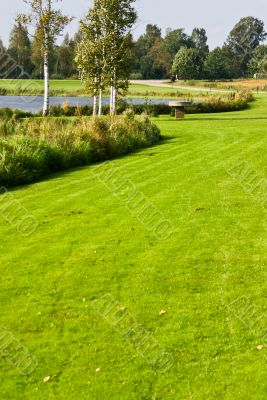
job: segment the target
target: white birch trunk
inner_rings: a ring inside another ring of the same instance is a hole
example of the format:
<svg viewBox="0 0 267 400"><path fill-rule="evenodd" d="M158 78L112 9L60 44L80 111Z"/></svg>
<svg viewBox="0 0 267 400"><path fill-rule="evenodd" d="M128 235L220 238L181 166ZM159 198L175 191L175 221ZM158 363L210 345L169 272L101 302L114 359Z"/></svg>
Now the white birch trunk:
<svg viewBox="0 0 267 400"><path fill-rule="evenodd" d="M43 112L43 116L47 116L49 112L49 54L48 50L46 50L44 56L44 97Z"/></svg>
<svg viewBox="0 0 267 400"><path fill-rule="evenodd" d="M113 115L113 95L114 89L112 85L110 88L110 115Z"/></svg>
<svg viewBox="0 0 267 400"><path fill-rule="evenodd" d="M93 98L93 115L94 117L97 113L97 98L96 93Z"/></svg>
<svg viewBox="0 0 267 400"><path fill-rule="evenodd" d="M111 103L112 103L111 111L111 115L115 115L116 113L116 104L117 98L116 81L116 68L114 68L113 77L113 82L111 94L112 99Z"/></svg>
<svg viewBox="0 0 267 400"><path fill-rule="evenodd" d="M116 109L117 97L117 91L115 87L113 89L113 115L117 114L116 113Z"/></svg>
<svg viewBox="0 0 267 400"><path fill-rule="evenodd" d="M103 93L102 89L100 89L99 94L99 110L98 115L101 116L102 114L102 99Z"/></svg>

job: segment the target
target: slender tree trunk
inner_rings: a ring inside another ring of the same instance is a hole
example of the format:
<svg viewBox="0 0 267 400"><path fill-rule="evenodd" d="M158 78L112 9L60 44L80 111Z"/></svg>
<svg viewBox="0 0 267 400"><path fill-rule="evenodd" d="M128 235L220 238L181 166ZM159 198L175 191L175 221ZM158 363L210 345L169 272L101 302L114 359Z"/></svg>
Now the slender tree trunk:
<svg viewBox="0 0 267 400"><path fill-rule="evenodd" d="M116 113L116 104L117 98L116 81L116 69L114 69L113 78L112 88L111 93L111 99L112 97L111 104L111 108L110 113L111 115L115 115Z"/></svg>
<svg viewBox="0 0 267 400"><path fill-rule="evenodd" d="M117 91L115 87L113 89L113 115L117 114L116 113L117 97Z"/></svg>
<svg viewBox="0 0 267 400"><path fill-rule="evenodd" d="M47 116L49 112L49 54L48 50L46 50L44 56L44 99L43 112L43 116Z"/></svg>
<svg viewBox="0 0 267 400"><path fill-rule="evenodd" d="M110 99L110 115L115 115L116 111L116 107L117 93L116 89L113 85L111 88Z"/></svg>
<svg viewBox="0 0 267 400"><path fill-rule="evenodd" d="M96 92L93 98L93 115L94 117L97 113L97 99Z"/></svg>
<svg viewBox="0 0 267 400"><path fill-rule="evenodd" d="M100 89L99 94L99 110L98 115L101 116L102 114L102 97L103 93L102 89Z"/></svg>
<svg viewBox="0 0 267 400"><path fill-rule="evenodd" d="M113 93L114 89L112 85L110 88L110 115L113 115Z"/></svg>

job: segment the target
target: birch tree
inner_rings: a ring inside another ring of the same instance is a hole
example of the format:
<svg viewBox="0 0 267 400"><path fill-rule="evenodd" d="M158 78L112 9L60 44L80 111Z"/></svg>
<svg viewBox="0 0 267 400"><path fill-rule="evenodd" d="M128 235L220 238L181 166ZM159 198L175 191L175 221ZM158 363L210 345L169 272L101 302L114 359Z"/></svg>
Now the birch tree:
<svg viewBox="0 0 267 400"><path fill-rule="evenodd" d="M84 20L81 21L80 25L81 39L77 47L77 51L75 59L80 73L80 77L90 95L93 95L93 115L97 115L97 105L99 116L102 112L102 95L104 87L104 66L105 64L104 51L106 47L105 42L105 36L101 24L99 11L100 1L96 0L95 1L92 8L88 12Z"/></svg>
<svg viewBox="0 0 267 400"><path fill-rule="evenodd" d="M65 27L72 19L62 14L61 10L55 8L57 3L62 1L60 0L23 0L30 8L30 12L27 14L23 14L19 16L19 20L25 24L34 26L36 30L36 38L40 46L41 53L43 58L44 72L44 95L43 116L47 116L49 112L49 65L51 49L53 46L57 38L62 32Z"/></svg>
<svg viewBox="0 0 267 400"><path fill-rule="evenodd" d="M137 15L132 5L135 0L95 0L92 9L89 10L87 16L81 23L81 29L83 33L83 38L78 48L76 59L82 78L89 89L94 98L94 116L97 112L96 104L98 100L98 114L101 115L102 105L102 94L105 89L110 88L110 113L115 115L117 94L119 90L124 94L128 86L128 81L130 73L131 62L132 38L130 31L136 21Z"/></svg>
<svg viewBox="0 0 267 400"><path fill-rule="evenodd" d="M133 43L132 39L131 30L137 19L137 15L133 6L134 0L101 0L101 15L102 25L109 44L106 57L107 61L107 79L110 83L110 114L114 115L116 111L117 95L120 89L124 95L127 90L131 66L132 47Z"/></svg>

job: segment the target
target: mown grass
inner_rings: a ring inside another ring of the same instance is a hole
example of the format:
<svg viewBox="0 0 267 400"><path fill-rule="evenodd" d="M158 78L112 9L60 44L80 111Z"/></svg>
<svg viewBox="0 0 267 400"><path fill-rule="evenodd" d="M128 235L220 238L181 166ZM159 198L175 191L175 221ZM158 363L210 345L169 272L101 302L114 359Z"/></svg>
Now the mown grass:
<svg viewBox="0 0 267 400"><path fill-rule="evenodd" d="M0 80L0 88L8 89L13 90L11 89L21 88L22 90L29 89L34 90L36 87L36 91L43 90L43 81L41 80L24 80L7 79L3 80ZM73 91L81 90L82 88L81 82L78 80L51 80L51 90L59 90L70 91L75 90Z"/></svg>
<svg viewBox="0 0 267 400"><path fill-rule="evenodd" d="M47 181L12 191L12 195L39 221L39 227L31 236L23 238L16 229L8 224L3 213L0 226L2 252L0 265L1 323L38 359L38 367L30 376L24 376L5 358L0 359L1 381L0 385L1 397L6 400L61 399L172 400L187 399L266 400L266 394L266 322L266 210L262 206L266 192L266 117L267 97L260 97L249 110L235 113L188 116L183 122L164 115L155 121L167 139L162 144L105 164L92 166L53 176ZM144 359L120 331L99 315L93 301L109 293L134 316L135 320L174 357L174 365L167 371L159 370ZM107 168L119 170L122 182L126 179L172 222L172 234L164 241L159 241L116 194L95 175ZM233 168L244 161L249 171L253 171L260 183L259 190L249 191L250 183L242 178L242 169ZM47 383L42 382L45 376L51 377ZM160 316L161 309L167 312Z"/></svg>
<svg viewBox="0 0 267 400"><path fill-rule="evenodd" d="M184 97L192 95L197 96L205 96L208 92L207 88L207 93L198 91L190 92L190 90L185 89L181 89L156 86L152 86L141 84L131 84L129 87L128 97L156 97L161 98ZM43 95L43 80L0 80L0 95ZM50 83L51 96L87 96L86 92L83 86L79 80L51 80ZM104 94L108 96L108 93Z"/></svg>

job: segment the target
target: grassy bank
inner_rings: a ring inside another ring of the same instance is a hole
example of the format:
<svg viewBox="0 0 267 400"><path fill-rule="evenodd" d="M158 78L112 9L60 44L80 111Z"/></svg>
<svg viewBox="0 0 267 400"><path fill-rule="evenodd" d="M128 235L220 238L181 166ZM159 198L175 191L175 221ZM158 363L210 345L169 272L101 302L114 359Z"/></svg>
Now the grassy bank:
<svg viewBox="0 0 267 400"><path fill-rule="evenodd" d="M7 79L5 80L0 80L0 94L5 95L42 95L44 91L44 85L42 80L13 80ZM51 95L84 95L84 89L79 80L51 80L50 83Z"/></svg>
<svg viewBox="0 0 267 400"><path fill-rule="evenodd" d="M152 86L144 84L144 82L141 84L131 84L130 83L128 97L171 98L175 97L180 98L186 98L187 96L204 97L210 93L210 89L216 89L236 92L237 91L247 90L258 91L267 91L267 80L252 80L220 81L201 81L197 80L179 81L175 83L167 82L171 87ZM43 95L43 80L0 80L0 95ZM51 96L87 96L83 86L79 80L50 80ZM202 89L206 89L206 91L196 89Z"/></svg>
<svg viewBox="0 0 267 400"><path fill-rule="evenodd" d="M30 236L22 238L15 224L10 224L2 211L0 229L1 242L0 267L0 321L37 361L37 367L26 377L9 359L14 356L14 350L0 358L1 378L0 384L1 398L7 400L58 399L119 400L181 400L248 399L265 400L266 396L266 271L266 211L263 207L266 193L267 138L266 97L261 97L246 111L225 114L193 115L181 122L164 115L154 121L166 138L160 145L113 161L108 165L95 165L52 176L49 180L15 190L10 193L38 222L38 228ZM142 195L171 222L171 234L163 241L158 240L138 215L106 180L99 179L107 169L118 171L118 186L127 181L133 191ZM140 350L141 339L150 344L155 340L174 360L169 370L159 369ZM113 320L129 313L136 325L143 328L138 347L125 330L134 326ZM114 299L112 314L100 312L95 301L108 294ZM246 181L246 171L251 172L260 186L252 191L251 180Z"/></svg>
<svg viewBox="0 0 267 400"><path fill-rule="evenodd" d="M182 87L180 86L199 88L207 88L207 90L211 89L226 90L236 91L243 90L260 91L267 92L267 79L251 79L246 80L242 79L223 81L222 80L216 81L198 80L178 81L174 83L174 87L177 86ZM169 81L165 83L170 83Z"/></svg>
<svg viewBox="0 0 267 400"><path fill-rule="evenodd" d="M209 90L207 88L207 92L199 91L191 91L187 89L180 89L168 87L152 86L141 84L131 84L129 87L128 97L142 97L163 98L184 97L192 95L202 97L208 94ZM39 80L0 80L0 95L30 95L34 96L39 95L43 95L43 81ZM79 80L51 80L50 82L51 96L86 96L86 93ZM108 93L104 94L108 96Z"/></svg>

